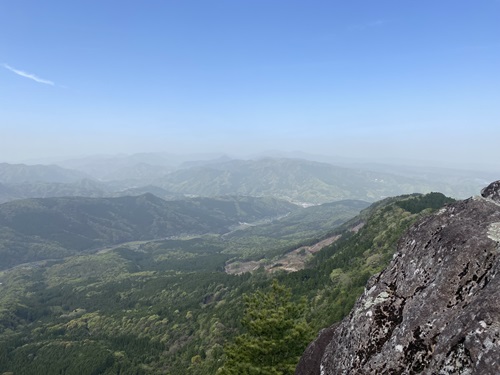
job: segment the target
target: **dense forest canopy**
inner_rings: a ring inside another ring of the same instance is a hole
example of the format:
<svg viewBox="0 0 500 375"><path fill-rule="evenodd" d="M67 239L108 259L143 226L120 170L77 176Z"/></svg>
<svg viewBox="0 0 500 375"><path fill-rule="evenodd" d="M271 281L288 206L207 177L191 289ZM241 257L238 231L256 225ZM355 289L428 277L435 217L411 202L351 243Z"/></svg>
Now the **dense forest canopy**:
<svg viewBox="0 0 500 375"><path fill-rule="evenodd" d="M385 200L374 204L357 215L362 206L353 201L351 220L346 215L346 204L311 207L275 221L236 230L233 234L239 242L233 242L232 236L209 235L154 241L139 241L118 245L97 253L86 253L18 267L0 272L0 371L29 374L44 372L72 374L90 373L101 374L165 374L215 374L219 368L229 374L237 358L248 357L252 347L249 343L261 340L256 332L280 321L281 334L266 338L277 351L280 344L297 348L276 362L269 362L269 369L278 373L290 373L300 353L314 333L346 315L370 276L383 268L391 258L398 238L413 221L450 201L441 194L404 196ZM294 244L298 247L309 241L313 244L325 238L337 239L319 251L304 250L304 268L295 272L276 271L264 265L282 262ZM230 274L225 273L226 262L252 255L244 248L240 256L237 244L247 240L248 246L265 242L268 237L271 246L257 252L261 267L252 273ZM267 314L266 301L274 298L285 307L275 316ZM332 217L339 212L344 225L334 220L322 227L327 209ZM312 231L314 213L318 214L318 232ZM279 253L274 246L277 240L284 245ZM273 238L269 226L276 226L277 237ZM300 224L295 214L309 219ZM267 321L259 311L276 322ZM286 237L295 232L304 235ZM259 354L264 357L272 351Z"/></svg>

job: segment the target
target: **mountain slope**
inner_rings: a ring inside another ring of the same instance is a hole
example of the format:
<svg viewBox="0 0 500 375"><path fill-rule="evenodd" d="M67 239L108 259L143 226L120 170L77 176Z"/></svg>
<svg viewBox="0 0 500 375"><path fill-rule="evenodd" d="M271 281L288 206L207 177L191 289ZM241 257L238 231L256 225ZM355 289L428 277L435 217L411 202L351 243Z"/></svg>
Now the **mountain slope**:
<svg viewBox="0 0 500 375"><path fill-rule="evenodd" d="M205 196L214 196L228 194L236 194L258 196L271 196L297 202L322 203L336 200L353 199L373 201L390 196L419 192L439 191L439 186L420 180L383 173L336 167L330 164L294 159L263 159L259 160L235 160L207 166L189 168L174 172L156 181L158 185L170 191Z"/></svg>
<svg viewBox="0 0 500 375"><path fill-rule="evenodd" d="M455 203L418 222L401 238L393 260L383 272L370 280L364 293L348 316L339 324L321 333L319 338L306 351L296 371L297 375L321 374L330 375L342 373L376 374L385 373L411 374L415 373L432 374L497 374L500 369L500 349L498 342L500 335L500 281L497 274L500 269L500 181L483 190L482 196Z"/></svg>
<svg viewBox="0 0 500 375"><path fill-rule="evenodd" d="M0 204L18 199L41 198L66 197L86 197L97 198L112 197L135 196L141 195L147 193L153 194L160 198L167 200L177 200L185 198L182 194L169 192L157 186L148 185L131 188L127 187L129 184L119 182L107 183L88 179L84 179L79 181L70 183L41 182L35 183L0 184Z"/></svg>
<svg viewBox="0 0 500 375"><path fill-rule="evenodd" d="M146 194L136 197L104 198L80 198L76 197L33 199L9 202L0 205L0 269L20 263L69 255L81 251L134 240L149 240L172 236L227 232L241 221L252 221L279 216L299 208L294 205L268 198L254 198L250 197L209 199L205 198L177 201L165 201L151 194Z"/></svg>
<svg viewBox="0 0 500 375"><path fill-rule="evenodd" d="M224 361L223 347L242 331L243 295L268 288L275 277L292 289L294 298L307 298L310 307L307 316L312 326L319 329L344 316L362 291L368 277L385 266L395 250L397 240L413 221L450 200L440 194L414 195L387 199L371 206L360 215L334 232L341 239L314 255L307 269L290 273L281 272L268 274L261 269L252 274L230 275L223 272L224 262L239 253L226 254L226 247L231 241L222 236L208 236L185 239L175 238L156 242L124 244L105 252L81 254L56 261L50 261L0 272L0 372L31 374L63 372L67 374L95 373L110 374L180 374L201 375L214 374ZM352 203L359 208L363 202L339 202L292 212L284 218L276 233L265 229L281 222L263 223L261 234L289 237L291 227L308 234L315 217L335 225L335 215L344 215ZM197 199L195 203L205 208L211 201L210 212L218 207L212 199ZM254 238L257 226L236 231L240 240L247 229ZM229 198L226 204L228 213L239 212ZM267 208L273 200L263 202ZM413 204L398 204L408 201Z"/></svg>
<svg viewBox="0 0 500 375"><path fill-rule="evenodd" d="M356 215L363 209L370 205L367 201L345 200L344 201L332 202L297 210L279 220L271 222L266 225L259 225L247 227L243 226L245 230L235 230L223 236L228 245L225 252L238 254L239 258L267 261L274 256L279 256L305 245L315 244L322 239L329 237L328 233Z"/></svg>
<svg viewBox="0 0 500 375"><path fill-rule="evenodd" d="M0 183L5 183L14 184L19 183L48 182L65 183L74 182L87 177L87 175L81 172L64 168L54 165L34 165L16 164L0 163Z"/></svg>
<svg viewBox="0 0 500 375"><path fill-rule="evenodd" d="M17 199L21 198L20 197L19 193L14 189L4 184L0 183L0 204L9 201Z"/></svg>
<svg viewBox="0 0 500 375"><path fill-rule="evenodd" d="M11 184L6 184L9 189L17 194L17 199L26 198L37 198L60 197L70 196L93 197L102 197L106 195L106 186L103 184L93 180L87 179L83 179L78 181L66 183L56 182L30 182ZM9 201L14 199L7 199L4 201Z"/></svg>

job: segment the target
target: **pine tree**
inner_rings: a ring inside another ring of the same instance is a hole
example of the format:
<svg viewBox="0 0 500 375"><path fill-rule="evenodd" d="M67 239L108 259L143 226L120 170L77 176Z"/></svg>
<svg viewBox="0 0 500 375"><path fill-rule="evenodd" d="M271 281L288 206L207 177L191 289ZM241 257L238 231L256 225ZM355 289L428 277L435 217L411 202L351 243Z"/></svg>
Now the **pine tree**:
<svg viewBox="0 0 500 375"><path fill-rule="evenodd" d="M304 318L305 302L295 303L291 302L291 291L274 280L270 291L266 293L262 291L258 291L252 295L245 297L245 312L242 324L246 332L236 337L235 342L225 349L227 359L225 365L216 373L222 375L284 375L293 374L301 354L311 339L311 330Z"/></svg>

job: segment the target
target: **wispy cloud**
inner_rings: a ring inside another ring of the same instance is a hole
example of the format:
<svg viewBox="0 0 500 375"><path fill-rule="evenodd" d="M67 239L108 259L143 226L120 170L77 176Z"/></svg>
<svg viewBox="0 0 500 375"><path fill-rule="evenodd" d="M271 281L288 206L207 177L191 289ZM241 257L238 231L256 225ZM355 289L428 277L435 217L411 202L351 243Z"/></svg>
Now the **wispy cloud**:
<svg viewBox="0 0 500 375"><path fill-rule="evenodd" d="M36 82L53 86L55 85L55 83L49 80L44 79L40 78L33 74L25 72L21 70L16 69L4 63L5 64L2 64L3 67L18 75L32 80Z"/></svg>
<svg viewBox="0 0 500 375"><path fill-rule="evenodd" d="M379 27L387 23L387 21L380 19L374 21L363 24L353 25L348 29L353 30L363 30L376 27Z"/></svg>

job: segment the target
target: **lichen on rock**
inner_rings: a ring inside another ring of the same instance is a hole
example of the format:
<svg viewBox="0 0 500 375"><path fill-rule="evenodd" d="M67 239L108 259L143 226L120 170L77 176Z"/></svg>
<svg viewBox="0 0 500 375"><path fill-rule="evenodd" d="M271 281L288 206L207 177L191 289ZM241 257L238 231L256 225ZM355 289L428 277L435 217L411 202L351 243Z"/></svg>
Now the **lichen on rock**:
<svg viewBox="0 0 500 375"><path fill-rule="evenodd" d="M496 223L492 223L488 228L488 237L493 240L496 241L500 241L500 222Z"/></svg>

